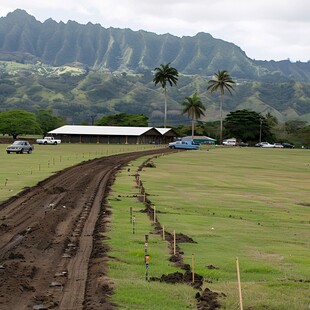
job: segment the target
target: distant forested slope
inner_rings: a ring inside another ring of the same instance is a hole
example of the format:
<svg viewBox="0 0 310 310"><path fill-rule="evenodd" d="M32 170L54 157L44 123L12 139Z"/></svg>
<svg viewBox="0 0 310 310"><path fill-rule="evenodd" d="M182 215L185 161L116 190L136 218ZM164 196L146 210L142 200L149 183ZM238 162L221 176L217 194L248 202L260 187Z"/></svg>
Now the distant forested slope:
<svg viewBox="0 0 310 310"><path fill-rule="evenodd" d="M95 71L76 66L53 67L40 63L34 65L0 61L0 111L20 109L34 112L39 109L52 109L55 114L66 117L68 123L78 124L82 122L90 123L94 116L97 120L102 116L108 114L123 113L144 114L149 117L150 125L159 126L163 125L164 97L162 87L155 87L152 81L153 77L151 74L119 74ZM268 112L277 117L280 122L293 119L310 121L310 83L303 83L295 81L272 83L239 80L236 85L233 96L225 95L223 108L225 114L242 108L261 112L264 116ZM184 75L180 74L177 86L168 88L168 122L171 126L189 123L187 116L181 114L182 108L180 104L185 98L197 91L207 109L204 121L211 121L218 120L219 114L219 94L207 91L208 78L197 75Z"/></svg>

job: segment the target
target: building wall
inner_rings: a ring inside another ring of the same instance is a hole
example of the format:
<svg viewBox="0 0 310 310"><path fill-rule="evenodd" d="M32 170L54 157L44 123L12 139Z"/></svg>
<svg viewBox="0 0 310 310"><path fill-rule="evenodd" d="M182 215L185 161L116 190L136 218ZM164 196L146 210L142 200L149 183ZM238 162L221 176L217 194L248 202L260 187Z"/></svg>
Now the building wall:
<svg viewBox="0 0 310 310"><path fill-rule="evenodd" d="M62 143L91 143L114 144L162 144L166 143L166 139L162 136L154 135L130 136L115 136L93 135L66 135L61 134L53 136L56 138L62 140Z"/></svg>

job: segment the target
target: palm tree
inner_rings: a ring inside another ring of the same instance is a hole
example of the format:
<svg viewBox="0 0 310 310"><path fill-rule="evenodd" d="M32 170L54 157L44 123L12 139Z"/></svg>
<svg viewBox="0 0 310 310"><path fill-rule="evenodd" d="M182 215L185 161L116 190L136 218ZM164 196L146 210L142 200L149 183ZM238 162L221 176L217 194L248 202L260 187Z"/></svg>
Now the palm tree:
<svg viewBox="0 0 310 310"><path fill-rule="evenodd" d="M269 112L268 112L265 117L267 122L270 126L271 127L273 127L277 125L278 123L278 119Z"/></svg>
<svg viewBox="0 0 310 310"><path fill-rule="evenodd" d="M195 120L199 119L200 117L205 115L204 112L206 109L204 105L202 103L197 93L195 93L190 97L186 97L182 104L184 107L182 114L183 114L187 113L188 115L192 120L192 139L194 139L194 126Z"/></svg>
<svg viewBox="0 0 310 310"><path fill-rule="evenodd" d="M218 71L218 73L215 73L213 79L211 79L208 83L209 85L207 89L212 91L211 92L217 91L219 90L221 95L220 110L220 145L222 142L223 122L222 116L223 96L226 89L232 96L232 90L234 90L233 86L230 84L235 84L231 77L226 70Z"/></svg>
<svg viewBox="0 0 310 310"><path fill-rule="evenodd" d="M170 67L170 63L167 64L161 64L160 67L155 68L155 76L153 80L154 84L155 82L155 87L159 82L161 85L163 89L164 87L165 101L164 122L164 126L166 129L167 117L167 90L166 85L167 87L167 82L169 83L171 87L177 84L178 78L178 72L176 68Z"/></svg>

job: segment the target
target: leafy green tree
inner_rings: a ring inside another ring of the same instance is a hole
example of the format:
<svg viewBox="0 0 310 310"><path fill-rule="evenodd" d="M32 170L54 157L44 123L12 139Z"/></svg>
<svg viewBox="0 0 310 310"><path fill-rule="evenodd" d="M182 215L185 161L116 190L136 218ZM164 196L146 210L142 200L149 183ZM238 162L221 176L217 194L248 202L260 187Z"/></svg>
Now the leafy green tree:
<svg viewBox="0 0 310 310"><path fill-rule="evenodd" d="M300 129L306 126L307 122L303 121L296 120L293 120L285 122L285 129L288 134L293 134L297 133Z"/></svg>
<svg viewBox="0 0 310 310"><path fill-rule="evenodd" d="M269 140L269 142L273 142L273 137L270 130L270 126L267 121L266 118L259 113L253 111L245 110L246 109L230 112L226 117L224 123L225 130L226 134L230 137L235 137L237 140L245 142L255 142L260 140L260 136L264 140Z"/></svg>
<svg viewBox="0 0 310 310"><path fill-rule="evenodd" d="M53 115L52 110L39 110L36 114L37 120L40 125L41 128L44 136L50 131L59 127L65 124L65 120L62 117Z"/></svg>
<svg viewBox="0 0 310 310"><path fill-rule="evenodd" d="M0 132L3 134L7 134L11 136L16 139L18 135L25 134L41 134L42 130L38 122L35 114L33 113L20 110L10 110L12 111L0 112Z"/></svg>
<svg viewBox="0 0 310 310"><path fill-rule="evenodd" d="M223 118L222 113L223 101L223 97L226 89L232 96L232 90L234 90L232 84L235 84L231 77L226 70L222 70L217 72L219 73L215 73L213 79L209 80L208 83L209 85L207 89L211 91L212 92L216 91L220 91L221 96L220 107L220 144L222 143L223 129Z"/></svg>
<svg viewBox="0 0 310 310"><path fill-rule="evenodd" d="M102 126L120 126L141 127L147 127L148 125L148 117L142 114L135 114L119 113L121 114L112 115L108 115L103 117L95 123L95 125Z"/></svg>
<svg viewBox="0 0 310 310"><path fill-rule="evenodd" d="M294 142L296 144L304 147L310 149L310 125L304 127L299 129L297 133L290 135L290 137Z"/></svg>
<svg viewBox="0 0 310 310"><path fill-rule="evenodd" d="M195 121L199 119L206 114L203 113L206 109L204 105L202 103L200 98L196 92L192 96L188 97L186 97L182 104L184 107L182 113L183 114L187 113L190 118L191 118L192 122L192 140L194 136L195 125Z"/></svg>
<svg viewBox="0 0 310 310"><path fill-rule="evenodd" d="M170 63L167 64L161 64L160 67L155 68L155 76L153 80L154 84L155 82L155 87L159 82L164 90L165 101L164 118L164 126L166 129L167 117L167 81L171 87L177 84L178 78L178 72L176 68L170 67Z"/></svg>

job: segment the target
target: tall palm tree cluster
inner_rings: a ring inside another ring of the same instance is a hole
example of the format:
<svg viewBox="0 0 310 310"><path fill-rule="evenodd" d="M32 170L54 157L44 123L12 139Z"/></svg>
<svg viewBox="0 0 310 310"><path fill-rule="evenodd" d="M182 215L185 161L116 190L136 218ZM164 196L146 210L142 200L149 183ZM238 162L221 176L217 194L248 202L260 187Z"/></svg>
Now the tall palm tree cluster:
<svg viewBox="0 0 310 310"><path fill-rule="evenodd" d="M219 71L215 73L212 79L208 81L208 85L207 90L210 90L212 92L219 91L221 96L220 105L220 144L222 143L223 133L223 119L222 115L223 99L224 94L226 89L232 96L233 85L235 83L231 77L226 70ZM167 83L172 87L173 85L177 85L178 77L178 72L176 68L170 67L170 63L166 64L161 64L160 67L155 68L155 76L153 80L155 85L160 84L164 90L165 105L164 112L164 126L166 129L167 121ZM182 104L184 107L182 113L185 114L186 112L192 121L192 139L194 136L194 127L195 121L199 119L206 114L204 114L205 109L206 110L199 97L197 93L194 93L191 97L186 97Z"/></svg>

